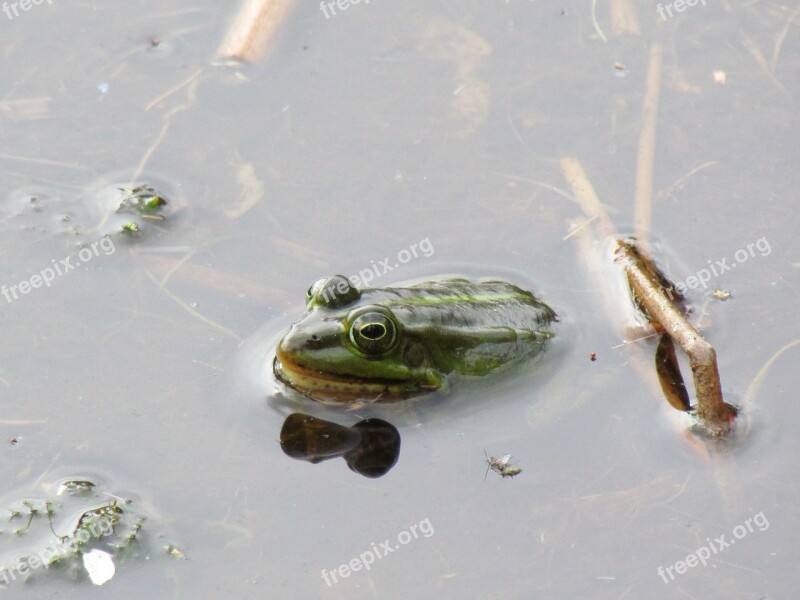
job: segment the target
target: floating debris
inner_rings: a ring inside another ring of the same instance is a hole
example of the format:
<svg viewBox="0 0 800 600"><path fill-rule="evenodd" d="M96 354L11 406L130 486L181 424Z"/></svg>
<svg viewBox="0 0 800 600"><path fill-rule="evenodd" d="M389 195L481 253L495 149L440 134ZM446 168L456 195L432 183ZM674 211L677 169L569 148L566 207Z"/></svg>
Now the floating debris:
<svg viewBox="0 0 800 600"><path fill-rule="evenodd" d="M723 290L717 289L711 295L715 298L724 301L730 298L731 297L731 293Z"/></svg>
<svg viewBox="0 0 800 600"><path fill-rule="evenodd" d="M15 502L9 509L9 520L22 523L14 532L15 536L1 536L4 559L10 562L0 566L0 584L10 585L19 580L25 581L33 577L59 575L73 579L85 570L94 585L102 585L114 576L117 564L130 557L142 557L146 549L138 547L138 535L146 518L127 508L131 501L106 493L100 494L95 483L86 479L61 480L54 487L57 500L25 499Z"/></svg>
<svg viewBox="0 0 800 600"><path fill-rule="evenodd" d="M93 584L98 585L102 585L111 579L115 573L115 567L112 555L104 551L98 549L94 549L82 555L84 568L86 569Z"/></svg>
<svg viewBox="0 0 800 600"><path fill-rule="evenodd" d="M58 489L56 495L60 496L66 492L71 495L79 494L90 493L95 486L94 482L83 480L69 480L71 481L66 481L61 484Z"/></svg>
<svg viewBox="0 0 800 600"><path fill-rule="evenodd" d="M164 207L168 205L168 201L163 196L159 194L150 185L144 184L131 189L117 188L122 192L128 194L121 202L116 212L119 213L128 213L141 215L142 217L157 220L163 220L166 218L163 212Z"/></svg>
<svg viewBox="0 0 800 600"><path fill-rule="evenodd" d="M140 230L138 224L131 222L123 224L121 228L120 233L124 235L135 236L139 234Z"/></svg>
<svg viewBox="0 0 800 600"><path fill-rule="evenodd" d="M165 551L171 556L176 559L181 560L187 559L186 558L185 554L179 549L173 545L171 543L165 547Z"/></svg>

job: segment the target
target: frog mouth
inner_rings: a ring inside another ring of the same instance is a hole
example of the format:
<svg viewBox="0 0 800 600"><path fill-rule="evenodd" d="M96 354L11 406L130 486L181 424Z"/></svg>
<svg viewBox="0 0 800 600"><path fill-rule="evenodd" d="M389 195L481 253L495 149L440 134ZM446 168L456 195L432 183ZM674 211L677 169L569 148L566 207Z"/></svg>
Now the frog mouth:
<svg viewBox="0 0 800 600"><path fill-rule="evenodd" d="M367 380L353 376L327 373L307 368L289 359L278 349L273 362L273 371L277 379L289 387L316 401L332 403L353 402L359 400L371 403L395 400L406 397L422 390L411 382L401 380L379 379Z"/></svg>

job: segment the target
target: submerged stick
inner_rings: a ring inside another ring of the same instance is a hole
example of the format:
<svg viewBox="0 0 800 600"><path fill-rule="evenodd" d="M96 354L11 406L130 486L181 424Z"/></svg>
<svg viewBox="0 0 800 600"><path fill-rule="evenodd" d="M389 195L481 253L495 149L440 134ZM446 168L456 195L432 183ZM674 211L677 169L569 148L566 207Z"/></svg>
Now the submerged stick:
<svg viewBox="0 0 800 600"><path fill-rule="evenodd" d="M562 157L559 162L566 180L586 217L597 222L596 230L598 239L605 239L618 236L616 230L578 159L573 157Z"/></svg>
<svg viewBox="0 0 800 600"><path fill-rule="evenodd" d="M628 282L636 300L649 318L661 325L667 334L675 340L688 356L693 373L695 388L698 400L697 414L703 424L711 434L718 436L729 432L736 416L736 409L724 402L722 393L716 356L713 346L701 336L667 295L661 283L652 273L652 268L633 245L625 241L617 240L617 256L624 268Z"/></svg>
<svg viewBox="0 0 800 600"><path fill-rule="evenodd" d="M217 53L217 59L236 59L244 61L252 61L257 59L263 54L266 44L276 33L280 25L291 7L295 4L295 0L245 0Z"/></svg>
<svg viewBox="0 0 800 600"><path fill-rule="evenodd" d="M662 53L660 44L656 42L651 47L642 108L642 126L638 144L635 189L634 222L634 234L639 241L646 242L649 238L649 234L652 210L653 186L653 179L655 156L657 121L660 93Z"/></svg>

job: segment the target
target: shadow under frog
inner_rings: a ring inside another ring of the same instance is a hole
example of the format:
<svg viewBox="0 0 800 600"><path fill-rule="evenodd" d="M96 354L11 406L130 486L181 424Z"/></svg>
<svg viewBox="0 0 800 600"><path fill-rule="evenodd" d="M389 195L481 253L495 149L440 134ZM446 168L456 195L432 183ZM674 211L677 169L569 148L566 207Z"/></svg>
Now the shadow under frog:
<svg viewBox="0 0 800 600"><path fill-rule="evenodd" d="M375 418L363 419L350 426L341 425L302 413L292 413L285 419L280 434L280 444L285 454L294 459L307 461L313 464L326 460L342 457L352 471L369 478L379 478L386 474L396 463L399 456L401 441L399 431L391 424L381 419Z"/></svg>

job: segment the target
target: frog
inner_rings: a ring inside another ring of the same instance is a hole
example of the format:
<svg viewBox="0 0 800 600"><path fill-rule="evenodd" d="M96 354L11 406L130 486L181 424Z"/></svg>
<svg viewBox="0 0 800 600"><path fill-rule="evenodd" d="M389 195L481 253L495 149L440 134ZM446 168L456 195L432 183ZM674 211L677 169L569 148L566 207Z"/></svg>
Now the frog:
<svg viewBox="0 0 800 600"><path fill-rule="evenodd" d="M360 289L342 274L317 280L309 287L306 296L306 313L277 343L272 369L277 380L312 400L327 404L390 402L411 398L435 391L448 392L459 378L481 377L497 372L503 372L540 354L555 335L556 312L532 293L504 280L471 280L464 278L443 278L404 286Z"/></svg>

